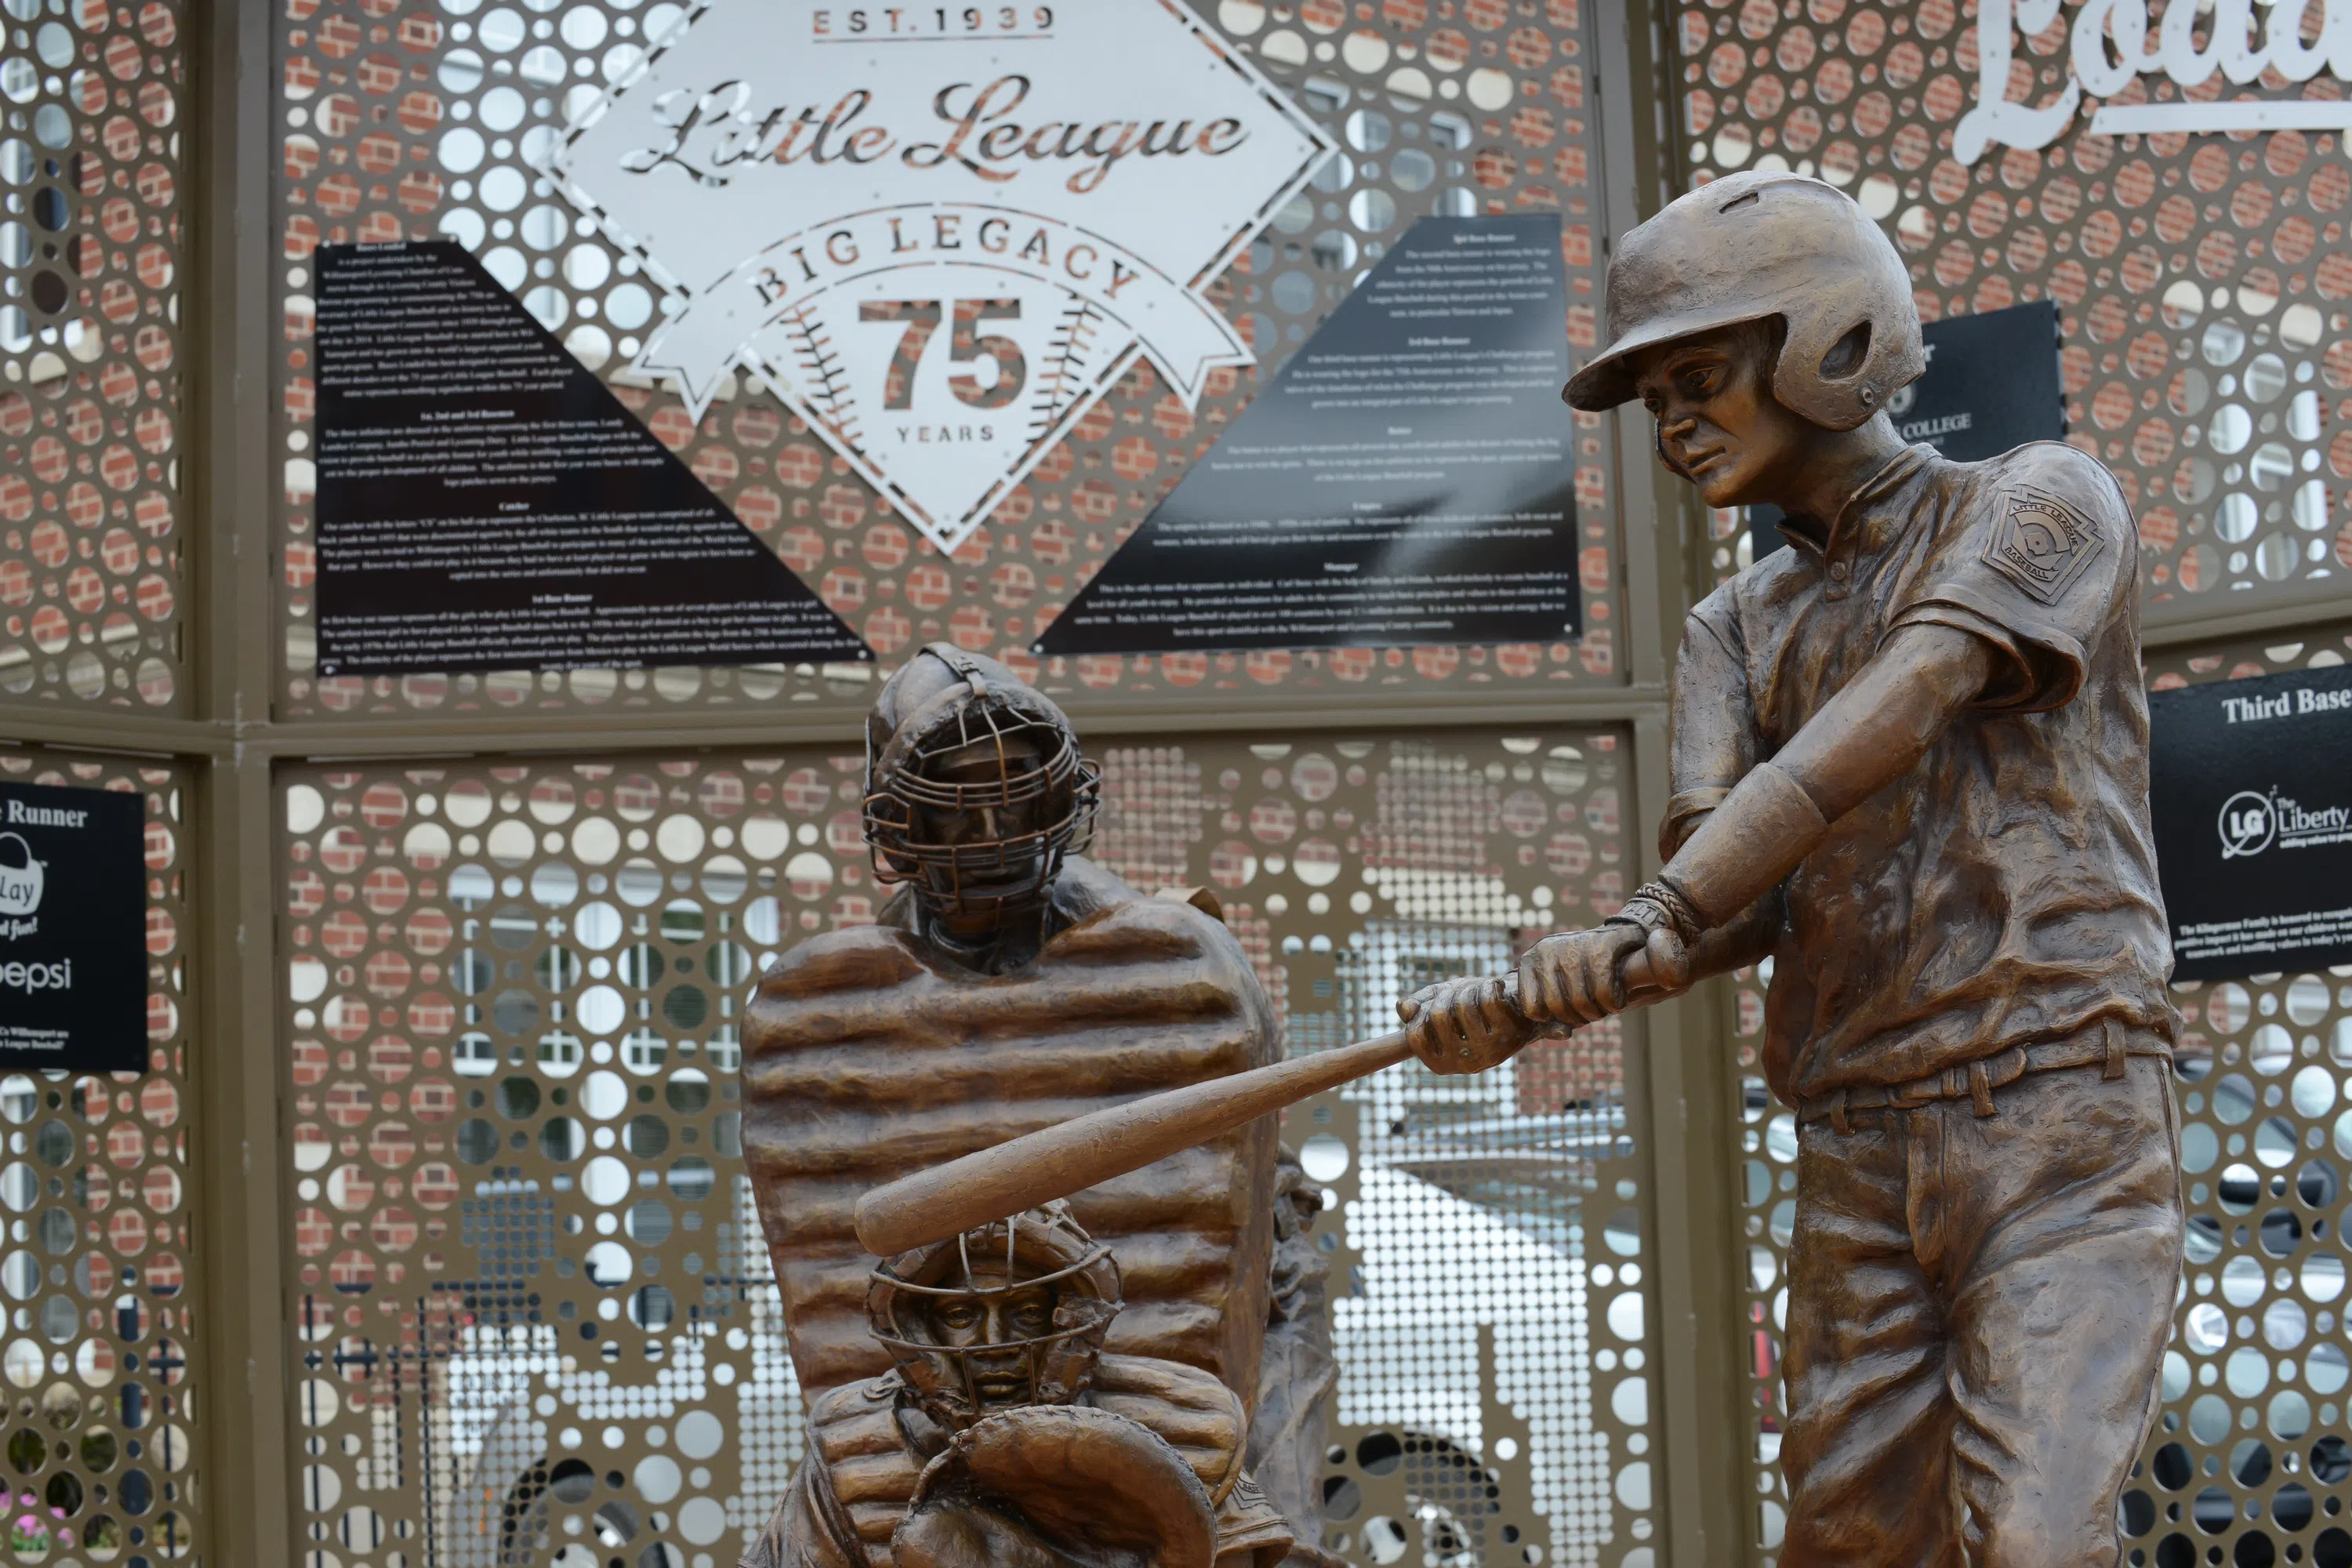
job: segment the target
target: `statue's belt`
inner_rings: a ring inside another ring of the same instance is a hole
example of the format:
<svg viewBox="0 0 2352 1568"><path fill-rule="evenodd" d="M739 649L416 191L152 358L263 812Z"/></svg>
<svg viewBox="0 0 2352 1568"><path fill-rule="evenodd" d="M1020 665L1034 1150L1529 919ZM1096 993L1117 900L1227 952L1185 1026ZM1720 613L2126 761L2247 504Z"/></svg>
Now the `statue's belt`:
<svg viewBox="0 0 2352 1568"><path fill-rule="evenodd" d="M1901 1084L1843 1089L1802 1100L1798 1110L1801 1124L1829 1120L1842 1134L1850 1131L1849 1116L1858 1111L1916 1109L1943 1100L1969 1100L1976 1116L1986 1119L1997 1113L1991 1092L2032 1073L2098 1065L2105 1079L2122 1079L2127 1056L2171 1058L2173 1047L2162 1036L2129 1026L2110 1015L2068 1036L2012 1047L1995 1055Z"/></svg>

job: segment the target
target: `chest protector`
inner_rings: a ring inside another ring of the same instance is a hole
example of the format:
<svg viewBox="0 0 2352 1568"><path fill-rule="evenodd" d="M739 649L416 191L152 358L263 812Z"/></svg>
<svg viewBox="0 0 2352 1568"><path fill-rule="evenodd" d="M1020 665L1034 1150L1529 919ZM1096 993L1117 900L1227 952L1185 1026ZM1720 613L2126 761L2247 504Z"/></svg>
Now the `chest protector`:
<svg viewBox="0 0 2352 1568"><path fill-rule="evenodd" d="M868 1331L866 1294L875 1262L853 1234L853 1205L865 1192L891 1180L1110 1104L1267 1064L1278 1052L1273 1015L1247 958L1223 923L1181 901L1143 898L1114 877L1073 856L1055 892L1075 916L1024 969L996 977L966 971L890 923L826 933L796 946L761 980L745 1025L743 1146L782 1299L791 1355L808 1399L890 1369L890 1356ZM1072 1216L1117 1256L1126 1305L1109 1329L1106 1351L1171 1360L1211 1373L1253 1407L1265 1325L1276 1149L1272 1119L1071 1197Z"/></svg>

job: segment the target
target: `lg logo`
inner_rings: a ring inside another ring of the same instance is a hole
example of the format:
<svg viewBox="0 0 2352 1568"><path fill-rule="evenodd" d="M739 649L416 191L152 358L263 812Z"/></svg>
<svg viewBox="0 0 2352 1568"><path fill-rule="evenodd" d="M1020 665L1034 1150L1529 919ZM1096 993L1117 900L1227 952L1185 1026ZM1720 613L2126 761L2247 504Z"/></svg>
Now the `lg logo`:
<svg viewBox="0 0 2352 1568"><path fill-rule="evenodd" d="M2243 790L2231 796L2222 806L2218 824L2223 859L2255 855L2269 847L2276 834L2277 817L2272 802L2266 795Z"/></svg>

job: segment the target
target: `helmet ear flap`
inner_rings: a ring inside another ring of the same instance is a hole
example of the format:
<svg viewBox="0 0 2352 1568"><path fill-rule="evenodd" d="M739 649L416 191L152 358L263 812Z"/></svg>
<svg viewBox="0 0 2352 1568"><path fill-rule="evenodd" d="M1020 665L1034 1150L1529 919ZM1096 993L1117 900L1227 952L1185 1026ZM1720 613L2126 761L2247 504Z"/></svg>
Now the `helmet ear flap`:
<svg viewBox="0 0 2352 1568"><path fill-rule="evenodd" d="M1906 333L1876 318L1877 311L1867 309L1858 315L1852 312L1791 314L1771 385L1776 399L1811 423L1837 432L1856 428L1880 411L1895 391L1916 380L1926 365L1916 330Z"/></svg>

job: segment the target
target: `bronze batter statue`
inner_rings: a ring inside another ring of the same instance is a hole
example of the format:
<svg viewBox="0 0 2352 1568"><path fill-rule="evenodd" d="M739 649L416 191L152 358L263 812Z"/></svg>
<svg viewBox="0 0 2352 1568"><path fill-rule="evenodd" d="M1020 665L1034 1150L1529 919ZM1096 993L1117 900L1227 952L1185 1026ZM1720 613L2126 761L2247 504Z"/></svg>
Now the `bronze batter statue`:
<svg viewBox="0 0 2352 1568"><path fill-rule="evenodd" d="M892 1357L870 1333L866 1307L871 1258L852 1232L852 1208L861 1194L906 1173L1097 1108L1267 1064L1280 1054L1274 1016L1247 959L1206 898L1147 897L1083 858L1098 784L1060 709L994 660L934 644L887 683L868 721L866 827L877 880L900 886L873 926L826 932L793 947L763 978L748 1011L744 1148L782 1292L790 1348L803 1391L822 1413L833 1393L887 1372ZM1314 1553L1324 1398L1335 1377L1320 1298L1322 1260L1299 1231L1295 1163L1283 1161L1267 1121L1073 1197L1072 1218L1118 1255L1126 1304L1098 1330L1111 1366L1130 1356L1195 1370L1229 1390L1250 1438L1245 1458Z"/></svg>
<svg viewBox="0 0 2352 1568"><path fill-rule="evenodd" d="M896 1363L890 1373L830 1391L814 1405L807 1457L745 1568L1273 1568L1292 1546L1291 1528L1265 1500L1243 1466L1247 1421L1237 1396L1214 1376L1171 1360L1101 1353L1102 1340L1122 1306L1117 1262L1055 1204L890 1259L873 1272L866 1299L868 1326Z"/></svg>
<svg viewBox="0 0 2352 1568"><path fill-rule="evenodd" d="M1567 400L1595 412L1639 396L1655 421L1658 456L1716 507L1778 504L1790 545L1740 574L1691 613L1676 670L1664 871L1599 929L1546 939L1520 962L1516 1010L1499 980L1450 982L1400 1004L1416 1055L1440 1073L1483 1070L1536 1035L1589 1022L1629 1005L1626 962L1638 952L1664 990L1770 956L1766 1076L1801 1123L1786 1330L1784 1469L1790 1495L1783 1567L2108 1568L2117 1561L2117 1496L2156 1412L2158 1368L2182 1256L2170 1059L2169 952L2150 838L2133 518L2113 477L2072 447L2039 443L1975 465L1901 442L1884 408L1925 366L1906 268L1879 228L1834 187L1786 174L1746 173L1687 194L1623 239L1608 270L1610 346L1568 384Z"/></svg>

